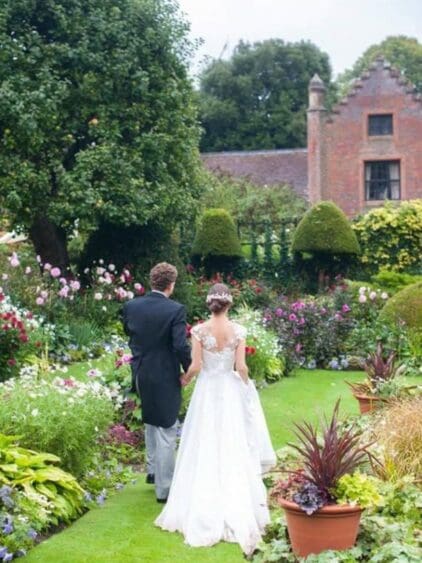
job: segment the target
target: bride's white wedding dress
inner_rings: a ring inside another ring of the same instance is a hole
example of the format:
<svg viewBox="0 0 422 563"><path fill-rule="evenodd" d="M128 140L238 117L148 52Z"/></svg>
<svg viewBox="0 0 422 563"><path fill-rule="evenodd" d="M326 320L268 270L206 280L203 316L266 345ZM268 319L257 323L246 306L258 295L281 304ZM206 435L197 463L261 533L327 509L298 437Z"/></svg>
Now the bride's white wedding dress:
<svg viewBox="0 0 422 563"><path fill-rule="evenodd" d="M218 350L216 339L211 333L208 325L196 325L191 334L202 343L202 368L197 380L183 428L172 485L167 503L155 523L167 531L179 531L184 535L186 543L192 546L210 546L222 540L239 543L245 553L251 553L261 538L262 533L269 520L266 489L262 481L262 475L275 465L275 457L257 391L252 381L246 385L234 368L235 354L239 341L245 338L246 332L242 326L232 322L233 336L223 349Z"/></svg>

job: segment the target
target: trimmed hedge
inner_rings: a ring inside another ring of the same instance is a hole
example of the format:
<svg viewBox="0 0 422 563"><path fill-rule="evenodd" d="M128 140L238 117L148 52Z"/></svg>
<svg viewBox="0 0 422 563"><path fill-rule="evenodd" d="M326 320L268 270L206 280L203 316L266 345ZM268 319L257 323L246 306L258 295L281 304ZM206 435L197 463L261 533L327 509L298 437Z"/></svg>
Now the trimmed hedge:
<svg viewBox="0 0 422 563"><path fill-rule="evenodd" d="M422 330L422 282L419 282L406 287L391 298L385 305L380 314L380 320L389 323L405 322L408 327L413 329Z"/></svg>
<svg viewBox="0 0 422 563"><path fill-rule="evenodd" d="M298 225L294 235L292 246L293 252L297 252L322 253L336 255L341 254L359 254L360 250L358 241L345 214L333 202L320 202L311 208L304 216Z"/></svg>
<svg viewBox="0 0 422 563"><path fill-rule="evenodd" d="M192 255L203 257L214 256L242 257L241 246L234 222L230 214L224 209L209 209L204 212L193 244Z"/></svg>

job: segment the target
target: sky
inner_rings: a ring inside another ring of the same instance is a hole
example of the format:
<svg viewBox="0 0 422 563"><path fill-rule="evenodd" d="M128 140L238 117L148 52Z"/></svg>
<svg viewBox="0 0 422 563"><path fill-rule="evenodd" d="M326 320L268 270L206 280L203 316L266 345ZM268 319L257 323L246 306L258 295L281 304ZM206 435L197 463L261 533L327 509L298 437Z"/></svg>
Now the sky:
<svg viewBox="0 0 422 563"><path fill-rule="evenodd" d="M201 38L203 42L193 63L193 73L198 72L206 57L227 58L240 39L252 42L272 38L280 38L286 41L310 40L329 55L335 76L351 66L370 45L381 42L386 36L399 34L415 37L422 42L422 0L178 0L181 7L191 25L192 38Z"/></svg>

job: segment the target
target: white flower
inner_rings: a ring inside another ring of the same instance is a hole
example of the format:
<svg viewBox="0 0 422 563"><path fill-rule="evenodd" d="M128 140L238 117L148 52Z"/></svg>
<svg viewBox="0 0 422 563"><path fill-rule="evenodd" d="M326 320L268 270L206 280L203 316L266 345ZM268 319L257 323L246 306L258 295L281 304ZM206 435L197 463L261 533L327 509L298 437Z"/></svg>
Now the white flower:
<svg viewBox="0 0 422 563"><path fill-rule="evenodd" d="M381 294L381 298L384 300L388 299L388 294L386 292L382 292Z"/></svg>
<svg viewBox="0 0 422 563"><path fill-rule="evenodd" d="M94 295L94 299L98 301L101 300L102 300L103 296L102 293L98 292L97 291Z"/></svg>
<svg viewBox="0 0 422 563"><path fill-rule="evenodd" d="M367 297L365 295L361 294L359 297L359 302L361 303L365 303L367 301Z"/></svg>
<svg viewBox="0 0 422 563"><path fill-rule="evenodd" d="M359 294L361 295L365 293L366 291L366 287L363 286L359 288Z"/></svg>
<svg viewBox="0 0 422 563"><path fill-rule="evenodd" d="M108 268L111 272L115 271L116 267L114 264L109 264Z"/></svg>
<svg viewBox="0 0 422 563"><path fill-rule="evenodd" d="M31 415L35 417L36 416L39 414L39 410L36 408L31 411Z"/></svg>
<svg viewBox="0 0 422 563"><path fill-rule="evenodd" d="M372 301L376 299L377 295L375 291L371 291L369 295L369 297Z"/></svg>

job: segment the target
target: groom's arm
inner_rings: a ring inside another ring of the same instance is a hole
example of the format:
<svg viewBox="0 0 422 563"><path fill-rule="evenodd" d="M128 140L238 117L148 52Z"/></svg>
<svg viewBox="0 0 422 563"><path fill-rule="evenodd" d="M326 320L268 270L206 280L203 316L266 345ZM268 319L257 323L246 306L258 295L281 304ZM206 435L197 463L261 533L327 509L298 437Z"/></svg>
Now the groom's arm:
<svg viewBox="0 0 422 563"><path fill-rule="evenodd" d="M174 317L172 325L172 347L185 372L188 370L191 362L191 350L186 337L186 314L185 309L182 305Z"/></svg>

